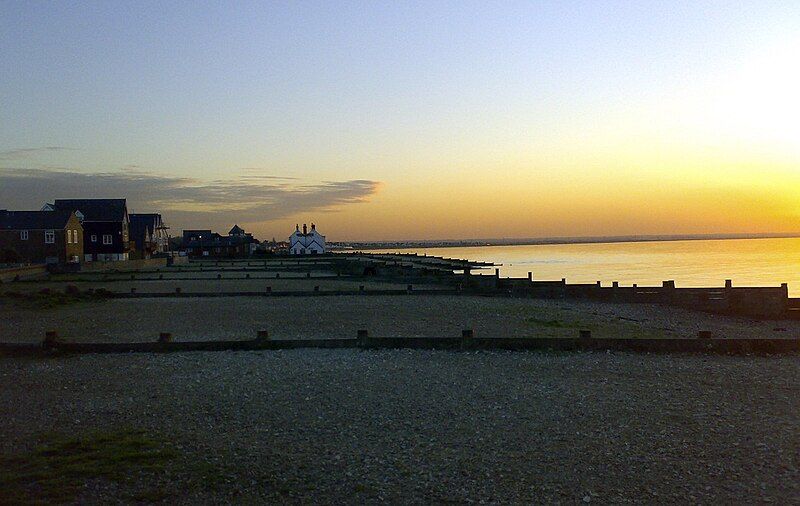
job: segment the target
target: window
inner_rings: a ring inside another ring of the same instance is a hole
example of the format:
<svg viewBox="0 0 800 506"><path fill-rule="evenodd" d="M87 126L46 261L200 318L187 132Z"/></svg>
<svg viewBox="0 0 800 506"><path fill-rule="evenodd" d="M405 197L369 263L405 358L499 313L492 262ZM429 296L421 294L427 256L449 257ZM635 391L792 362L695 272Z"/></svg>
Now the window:
<svg viewBox="0 0 800 506"><path fill-rule="evenodd" d="M21 230L20 233L20 239L23 240L28 240L29 236L29 234L28 230Z"/></svg>
<svg viewBox="0 0 800 506"><path fill-rule="evenodd" d="M53 230L46 230L44 234L46 244L51 244L55 243L55 231Z"/></svg>
<svg viewBox="0 0 800 506"><path fill-rule="evenodd" d="M97 235L91 235L91 242L97 242Z"/></svg>
<svg viewBox="0 0 800 506"><path fill-rule="evenodd" d="M70 244L72 243L72 230L67 230L67 243Z"/></svg>
<svg viewBox="0 0 800 506"><path fill-rule="evenodd" d="M104 233L103 238L103 243L104 245L108 245L112 244L112 235L105 235Z"/></svg>

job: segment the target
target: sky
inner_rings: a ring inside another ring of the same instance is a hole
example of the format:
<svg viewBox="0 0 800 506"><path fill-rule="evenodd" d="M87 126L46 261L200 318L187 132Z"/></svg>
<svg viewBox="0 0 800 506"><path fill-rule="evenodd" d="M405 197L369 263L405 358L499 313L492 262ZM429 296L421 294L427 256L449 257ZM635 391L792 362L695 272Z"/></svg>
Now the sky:
<svg viewBox="0 0 800 506"><path fill-rule="evenodd" d="M331 240L396 240L723 233L800 232L800 4L796 1L707 1L328 2L49 2L0 0L0 209L37 209L56 198L126 197L133 212L161 212L176 236L182 228L212 228L224 232L236 222L262 239L289 237L296 223L314 223Z"/></svg>

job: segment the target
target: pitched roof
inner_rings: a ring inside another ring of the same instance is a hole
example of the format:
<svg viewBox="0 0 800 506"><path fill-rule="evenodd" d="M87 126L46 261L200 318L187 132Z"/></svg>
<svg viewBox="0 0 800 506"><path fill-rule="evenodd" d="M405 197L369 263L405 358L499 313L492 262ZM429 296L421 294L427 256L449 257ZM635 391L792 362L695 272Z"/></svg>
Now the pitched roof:
<svg viewBox="0 0 800 506"><path fill-rule="evenodd" d="M152 213L143 214L139 213L139 214L129 214L130 224L130 235L135 238L144 237L146 229L151 235L159 225L160 219L160 214Z"/></svg>
<svg viewBox="0 0 800 506"><path fill-rule="evenodd" d="M228 234L231 235L241 235L245 233L244 229L243 229L236 224L229 232Z"/></svg>
<svg viewBox="0 0 800 506"><path fill-rule="evenodd" d="M80 211L84 218L84 221L124 221L126 212L126 199L58 199L54 201L54 206L56 210Z"/></svg>
<svg viewBox="0 0 800 506"><path fill-rule="evenodd" d="M66 225L72 215L72 211L12 211L0 210L0 230L26 230L49 229L63 229Z"/></svg>

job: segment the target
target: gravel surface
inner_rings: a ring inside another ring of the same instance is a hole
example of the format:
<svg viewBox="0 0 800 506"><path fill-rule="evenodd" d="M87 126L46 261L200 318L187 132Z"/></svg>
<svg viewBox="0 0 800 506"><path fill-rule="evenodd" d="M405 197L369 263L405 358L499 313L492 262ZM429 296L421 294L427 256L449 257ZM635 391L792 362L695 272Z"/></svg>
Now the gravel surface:
<svg viewBox="0 0 800 506"><path fill-rule="evenodd" d="M74 304L46 310L22 309L8 302L0 304L0 342L40 342L46 330L57 330L63 339L77 341L152 341L162 332L171 332L176 340L251 339L260 329L267 329L274 338L325 338L354 337L359 329L366 329L374 336L460 336L462 329L473 328L479 337L523 337L528 336L575 337L579 329L591 329L595 337L696 337L698 330L712 330L720 337L777 337L800 338L800 321L758 321L716 315L657 305L600 303L579 301L496 298L472 296L435 296L413 295L385 296L360 296L255 298L251 297L128 299Z"/></svg>
<svg viewBox="0 0 800 506"><path fill-rule="evenodd" d="M276 502L305 503L533 503L797 503L800 499L800 363L796 357L719 357L585 353L557 354L535 353L320 350L111 355L90 355L44 359L0 359L0 449L6 453L30 446L37 434L54 430L78 435L92 429L138 427L166 436L182 454L167 502L188 504ZM191 462L207 462L221 477L212 486L180 471ZM81 500L88 502L117 502L119 487L90 486Z"/></svg>
<svg viewBox="0 0 800 506"><path fill-rule="evenodd" d="M319 338L354 337L359 329L366 329L374 336L460 336L462 329L474 329L478 337L575 337L579 329L590 329L595 337L696 337L698 330L711 330L719 337L765 337L800 338L800 321L760 321L714 315L659 305L629 304L458 296L400 295L395 296L363 295L327 297L256 297L127 299L73 304L50 309L25 309L9 303L0 304L0 342L40 342L47 330L57 330L64 340L90 342L155 340L160 332L171 332L176 341L222 339L252 339L258 330L268 330L274 338Z"/></svg>

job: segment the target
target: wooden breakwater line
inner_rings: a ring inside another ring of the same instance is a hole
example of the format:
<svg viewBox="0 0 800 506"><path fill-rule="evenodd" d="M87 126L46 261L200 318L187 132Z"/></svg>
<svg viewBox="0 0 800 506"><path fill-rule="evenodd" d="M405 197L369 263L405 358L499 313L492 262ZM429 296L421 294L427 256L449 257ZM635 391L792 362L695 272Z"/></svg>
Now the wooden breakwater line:
<svg viewBox="0 0 800 506"><path fill-rule="evenodd" d="M263 291L237 291L215 292L185 292L178 286L174 292L139 292L134 289L129 293L119 292L104 292L104 296L108 298L123 299L156 298L213 298L236 297L319 297L342 296L364 296L435 295L458 295L463 293L456 289L422 289L409 287L405 289L368 289L362 286L357 290L343 290L331 289L321 290L319 286L315 286L313 290L287 290L279 291L273 290L269 287Z"/></svg>
<svg viewBox="0 0 800 506"><path fill-rule="evenodd" d="M577 338L476 338L472 330L463 330L461 337L371 337L366 330L359 330L355 339L271 339L266 331L259 331L256 338L251 340L201 341L175 342L170 333L161 333L157 341L120 343L114 342L94 343L64 342L58 339L57 332L48 331L42 344L0 343L0 355L30 355L120 353L153 353L215 351L263 351L307 348L383 350L400 349L464 351L547 351L572 352L686 353L722 355L757 355L762 356L800 353L800 339L757 339L739 338L733 339L711 338L709 332L700 332L697 339L679 338L594 338L589 331L581 330Z"/></svg>
<svg viewBox="0 0 800 506"><path fill-rule="evenodd" d="M535 281L531 272L527 278L501 278L497 269L494 275L475 275L470 271L483 268L492 264L411 254L368 254L349 253L278 261L278 267L297 267L305 273L305 280L373 280L399 283L420 284L438 283L450 286L450 293L557 299L584 299L616 303L651 303L682 307L694 310L764 319L800 319L800 299L788 298L788 285L784 283L779 287L733 287L730 279L720 288L677 288L674 281L664 281L661 286L621 286L616 282L604 287L600 283L568 284L565 279L558 281ZM269 261L192 261L203 271L204 265L219 269L221 264L254 266L260 268L275 267L275 260ZM202 293L194 292L182 294L178 287L173 296L193 297L263 296L270 292L269 288L264 292L222 292ZM322 290L315 285L314 290L271 292L277 296L330 295L352 295L350 290ZM336 278L311 276L312 265L335 273ZM400 294L403 290L368 290L360 289L358 293L391 295ZM171 294L133 293L127 297L167 297ZM416 294L441 294L449 292L414 290ZM131 281L139 281L140 275L128 272ZM122 279L100 279L101 282L126 281ZM230 278L218 272L217 280ZM156 277L165 278L157 269ZM180 283L181 279L169 277L173 281ZM111 296L125 297L117 292ZM275 279L281 278L280 273L275 273ZM252 276L248 279L268 279ZM284 279L299 279L291 276ZM244 272L245 280L249 274ZM197 281L209 281L204 278Z"/></svg>

